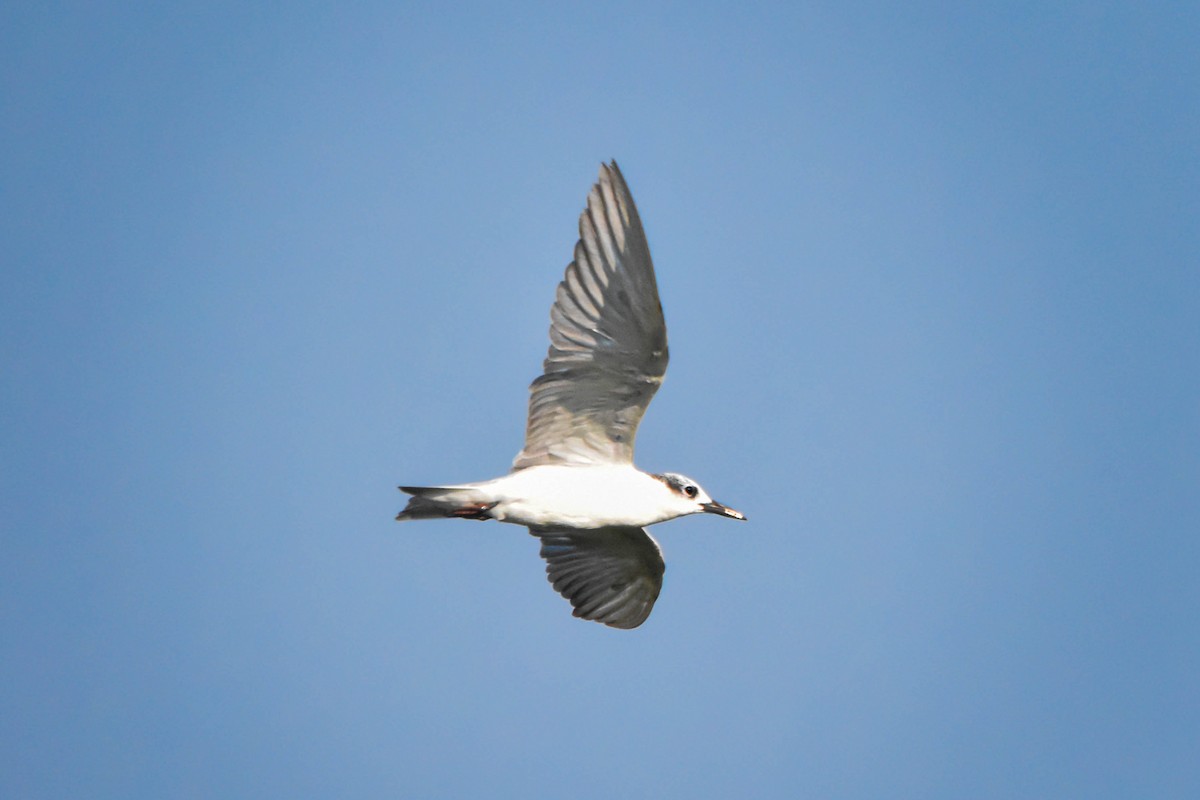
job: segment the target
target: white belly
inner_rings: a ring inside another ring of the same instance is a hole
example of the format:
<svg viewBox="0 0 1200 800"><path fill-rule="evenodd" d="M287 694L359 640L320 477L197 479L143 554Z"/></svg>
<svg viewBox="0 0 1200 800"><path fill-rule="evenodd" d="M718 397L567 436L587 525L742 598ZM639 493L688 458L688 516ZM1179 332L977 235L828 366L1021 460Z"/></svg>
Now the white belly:
<svg viewBox="0 0 1200 800"><path fill-rule="evenodd" d="M609 526L645 526L677 516L678 512L664 508L664 498L670 494L663 483L629 466L580 467L539 466L525 469L486 484L487 491L498 503L489 513L497 520L539 528L563 527L588 529Z"/></svg>

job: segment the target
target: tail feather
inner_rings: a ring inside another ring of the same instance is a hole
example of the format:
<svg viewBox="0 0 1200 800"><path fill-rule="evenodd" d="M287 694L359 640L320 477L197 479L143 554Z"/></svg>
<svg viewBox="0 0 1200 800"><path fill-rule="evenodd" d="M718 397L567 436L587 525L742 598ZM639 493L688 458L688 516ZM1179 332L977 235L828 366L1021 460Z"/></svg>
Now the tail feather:
<svg viewBox="0 0 1200 800"><path fill-rule="evenodd" d="M440 518L451 518L490 519L488 512L496 505L496 501L489 501L483 493L471 487L423 487L401 486L399 490L412 495L406 506L396 517L397 521Z"/></svg>

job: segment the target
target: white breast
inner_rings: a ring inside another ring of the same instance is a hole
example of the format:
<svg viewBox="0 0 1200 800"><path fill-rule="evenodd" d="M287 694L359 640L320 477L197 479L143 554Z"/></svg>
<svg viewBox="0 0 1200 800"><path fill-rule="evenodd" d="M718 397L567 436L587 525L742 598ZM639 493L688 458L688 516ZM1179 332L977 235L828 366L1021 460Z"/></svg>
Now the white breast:
<svg viewBox="0 0 1200 800"><path fill-rule="evenodd" d="M499 503L490 513L498 520L534 527L593 528L616 525L644 526L670 519L682 513L668 488L660 481L629 466L568 467L548 465L528 468L488 483L488 491Z"/></svg>

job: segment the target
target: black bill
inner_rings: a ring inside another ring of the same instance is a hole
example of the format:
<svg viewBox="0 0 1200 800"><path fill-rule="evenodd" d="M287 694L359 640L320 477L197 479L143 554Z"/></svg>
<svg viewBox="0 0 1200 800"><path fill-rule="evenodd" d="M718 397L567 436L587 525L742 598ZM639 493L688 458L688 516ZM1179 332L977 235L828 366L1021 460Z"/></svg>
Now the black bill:
<svg viewBox="0 0 1200 800"><path fill-rule="evenodd" d="M741 513L720 503L714 501L701 504L701 506L705 512L719 515L739 520L746 520L746 517Z"/></svg>

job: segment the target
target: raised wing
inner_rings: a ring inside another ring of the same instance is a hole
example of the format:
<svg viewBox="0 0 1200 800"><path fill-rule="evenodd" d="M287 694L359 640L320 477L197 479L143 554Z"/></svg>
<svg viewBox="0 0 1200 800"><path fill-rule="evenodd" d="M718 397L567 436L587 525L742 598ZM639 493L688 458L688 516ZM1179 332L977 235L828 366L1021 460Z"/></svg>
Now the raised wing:
<svg viewBox="0 0 1200 800"><path fill-rule="evenodd" d="M609 527L600 529L553 532L530 531L542 541L540 554L546 560L548 577L555 590L572 603L574 616L622 629L630 629L640 626L649 615L661 589L665 566L658 544L640 527Z"/></svg>
<svg viewBox="0 0 1200 800"><path fill-rule="evenodd" d="M647 241L634 202L615 162L601 166L598 184L593 187L579 222L580 237L551 311L550 346L543 374L532 383L525 445L514 461L514 469L546 464L576 465L631 464L637 427L666 370L668 359L666 329Z"/></svg>

